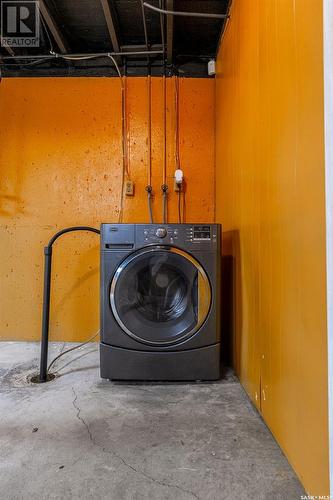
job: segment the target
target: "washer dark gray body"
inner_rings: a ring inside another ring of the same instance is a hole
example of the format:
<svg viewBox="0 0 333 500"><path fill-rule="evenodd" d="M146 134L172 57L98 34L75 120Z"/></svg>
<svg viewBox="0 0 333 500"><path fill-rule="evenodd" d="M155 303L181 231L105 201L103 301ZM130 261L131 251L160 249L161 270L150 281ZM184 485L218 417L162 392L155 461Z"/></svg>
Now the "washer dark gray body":
<svg viewBox="0 0 333 500"><path fill-rule="evenodd" d="M220 226L215 224L101 224L101 332L100 355L101 377L113 380L217 380L220 375ZM156 283L147 296L150 276L154 276ZM165 300L154 292L165 286ZM164 237L157 236L155 231L162 229L167 233ZM154 266L158 268L159 275L154 274ZM135 290L141 301L136 302ZM155 303L161 311L154 311Z"/></svg>

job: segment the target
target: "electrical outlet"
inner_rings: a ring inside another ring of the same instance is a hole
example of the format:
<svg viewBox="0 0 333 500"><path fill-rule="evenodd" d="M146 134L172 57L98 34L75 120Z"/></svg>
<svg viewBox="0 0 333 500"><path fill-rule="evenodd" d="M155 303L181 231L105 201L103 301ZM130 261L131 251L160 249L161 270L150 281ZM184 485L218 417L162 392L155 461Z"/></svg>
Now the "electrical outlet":
<svg viewBox="0 0 333 500"><path fill-rule="evenodd" d="M132 180L128 180L126 181L125 182L125 192L126 196L134 196L134 182Z"/></svg>
<svg viewBox="0 0 333 500"><path fill-rule="evenodd" d="M175 192L179 192L182 191L182 185L184 178L183 172L181 169L177 169L175 170L174 183L174 190Z"/></svg>

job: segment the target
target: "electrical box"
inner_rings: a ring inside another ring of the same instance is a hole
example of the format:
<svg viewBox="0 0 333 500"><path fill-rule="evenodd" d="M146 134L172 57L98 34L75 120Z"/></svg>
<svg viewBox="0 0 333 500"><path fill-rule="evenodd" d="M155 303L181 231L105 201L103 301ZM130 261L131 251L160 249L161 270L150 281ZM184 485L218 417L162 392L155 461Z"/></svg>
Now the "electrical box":
<svg viewBox="0 0 333 500"><path fill-rule="evenodd" d="M125 182L125 192L126 196L134 196L134 182L132 180L128 180L126 181Z"/></svg>

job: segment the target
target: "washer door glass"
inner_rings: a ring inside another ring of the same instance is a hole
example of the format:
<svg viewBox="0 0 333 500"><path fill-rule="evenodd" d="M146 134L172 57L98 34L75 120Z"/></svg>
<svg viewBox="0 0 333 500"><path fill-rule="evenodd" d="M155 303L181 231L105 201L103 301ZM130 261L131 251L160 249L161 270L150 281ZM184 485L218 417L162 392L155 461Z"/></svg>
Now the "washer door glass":
<svg viewBox="0 0 333 500"><path fill-rule="evenodd" d="M202 267L192 256L177 248L157 246L143 249L127 257L116 271L111 284L110 295L111 308L116 319L124 331L132 337L141 342L152 345L163 345L178 342L194 334L204 322L208 314L211 301L211 290L208 278Z"/></svg>

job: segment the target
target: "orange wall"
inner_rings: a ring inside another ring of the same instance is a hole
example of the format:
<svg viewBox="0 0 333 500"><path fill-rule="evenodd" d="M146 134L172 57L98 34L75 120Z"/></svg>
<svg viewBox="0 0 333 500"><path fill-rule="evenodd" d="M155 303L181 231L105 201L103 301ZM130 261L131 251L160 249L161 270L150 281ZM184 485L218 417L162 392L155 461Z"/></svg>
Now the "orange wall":
<svg viewBox="0 0 333 500"><path fill-rule="evenodd" d="M217 221L224 224L224 254L233 256L233 310L234 362L241 381L288 457L308 492L314 495L328 495L327 367L326 330L325 209L323 126L322 6L318 0L233 0L231 16L218 56L216 88L216 205Z"/></svg>
<svg viewBox="0 0 333 500"><path fill-rule="evenodd" d="M54 233L61 228L73 225L90 225L98 227L101 222L116 222L119 208L122 164L121 141L121 105L119 80L115 78L27 78L23 79L3 79L0 85L0 113L2 125L0 129L0 229L1 250L0 269L0 338L14 340L37 340L40 336L43 260L43 247ZM78 233L64 236L54 246L53 289L51 308L51 339L76 341L86 339L98 328L99 278L98 236L90 233ZM187 221L214 222L214 81L205 79L180 79L180 158L187 182L186 207ZM127 78L130 166L131 176L135 183L135 197L125 199L124 222L148 222L145 187L147 183L147 87L145 78ZM161 222L162 206L161 193L164 137L162 78L152 78L152 155L153 187L156 194L153 203L156 220ZM167 137L168 141L167 180L170 187L169 206L169 222L177 222L177 197L173 191L174 155L174 80L168 79Z"/></svg>

